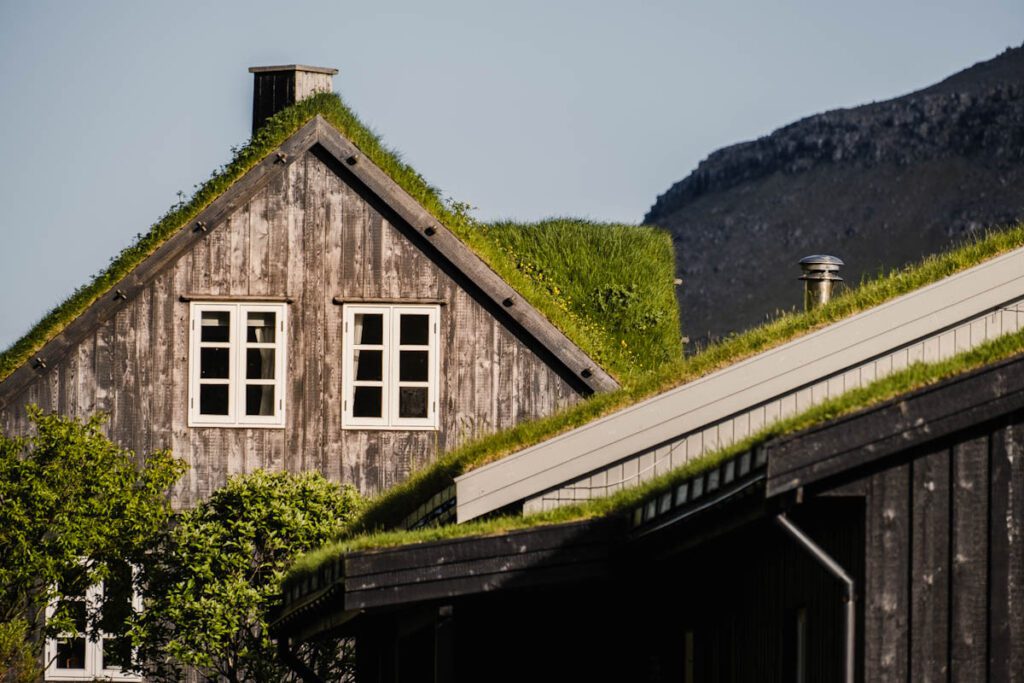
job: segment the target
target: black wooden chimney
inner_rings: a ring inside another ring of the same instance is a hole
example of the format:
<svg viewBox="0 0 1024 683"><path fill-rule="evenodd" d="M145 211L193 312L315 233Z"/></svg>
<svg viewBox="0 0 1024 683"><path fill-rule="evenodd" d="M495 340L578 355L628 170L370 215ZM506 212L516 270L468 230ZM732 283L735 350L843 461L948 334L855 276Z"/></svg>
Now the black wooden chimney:
<svg viewBox="0 0 1024 683"><path fill-rule="evenodd" d="M264 124L266 120L282 109L295 103L315 93L332 91L332 76L338 73L338 69L300 65L270 66L250 67L249 72L254 74L253 121L252 130L254 134Z"/></svg>

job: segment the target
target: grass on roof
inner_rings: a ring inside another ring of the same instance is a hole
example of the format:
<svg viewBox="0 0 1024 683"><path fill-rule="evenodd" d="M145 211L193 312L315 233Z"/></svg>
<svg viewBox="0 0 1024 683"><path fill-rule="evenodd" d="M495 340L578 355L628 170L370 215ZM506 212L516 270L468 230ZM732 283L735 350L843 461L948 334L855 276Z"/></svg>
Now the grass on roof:
<svg viewBox="0 0 1024 683"><path fill-rule="evenodd" d="M681 355L678 315L673 288L673 249L668 233L654 228L601 224L569 219L555 219L531 225L499 224L486 227L470 217L467 204L444 200L441 191L430 184L392 150L334 94L322 92L277 113L236 153L232 161L212 174L188 201L174 206L138 240L115 257L107 267L43 317L25 335L0 354L0 381L7 377L161 245L309 120L319 113L446 227L462 240L591 357L625 384L649 369Z"/></svg>
<svg viewBox="0 0 1024 683"><path fill-rule="evenodd" d="M864 281L858 287L844 291L826 306L807 312L787 313L768 323L720 341L685 359L669 362L627 384L618 391L596 396L564 411L482 438L444 455L433 464L415 473L403 483L383 493L371 502L356 525L363 531L396 527L423 502L453 483L455 477L514 452L580 426L656 394L686 383L737 362L937 281L999 255L1024 246L1024 223L999 230L992 230L947 252L930 256L917 263Z"/></svg>
<svg viewBox="0 0 1024 683"><path fill-rule="evenodd" d="M286 584L295 582L314 572L321 566L348 552L386 548L463 537L493 535L526 528L577 521L628 512L646 500L672 489L684 480L771 439L791 434L871 407L909 392L1024 352L1024 329L987 342L943 361L928 364L916 363L863 387L857 388L812 407L801 413L774 423L735 444L697 458L674 470L635 487L624 489L613 495L526 516L513 515L455 525L430 527L409 531L368 532L347 537L298 557L285 578Z"/></svg>

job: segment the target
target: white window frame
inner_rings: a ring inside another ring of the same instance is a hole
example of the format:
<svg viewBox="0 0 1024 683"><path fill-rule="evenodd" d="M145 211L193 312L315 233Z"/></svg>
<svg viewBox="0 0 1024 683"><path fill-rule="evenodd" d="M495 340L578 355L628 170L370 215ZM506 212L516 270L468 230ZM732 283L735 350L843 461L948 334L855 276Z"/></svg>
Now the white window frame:
<svg viewBox="0 0 1024 683"><path fill-rule="evenodd" d="M280 428L285 425L286 406L287 308L286 303L238 302L209 302L195 301L190 303L190 318L188 422L190 427L211 427ZM211 344L201 340L201 320L203 312L226 312L230 314L230 337L228 341L211 345L229 349L229 378L221 382L228 386L228 415L205 415L200 413L200 384L212 382L200 378L200 349ZM273 380L249 380L245 379L246 363L246 349L257 345L246 340L247 314L271 311L276 314L275 342L259 344L257 348L275 348L275 371ZM245 415L245 386L253 383L274 385L274 415Z"/></svg>
<svg viewBox="0 0 1024 683"><path fill-rule="evenodd" d="M346 304L343 311L343 367L342 372L343 394L342 429L408 430L437 430L439 426L439 351L440 306L436 304L384 304L380 305ZM354 338L355 318L356 314L374 314L383 316L383 344L373 346L383 350L381 382L356 382L354 378L354 352L357 346ZM428 378L426 382L399 382L399 362L401 350L411 348L399 344L400 315L407 314L428 315L428 344L424 346L412 346L412 350L428 350ZM382 417L354 417L354 387L360 384L382 385ZM424 386L428 389L426 418L398 418L400 386Z"/></svg>
<svg viewBox="0 0 1024 683"><path fill-rule="evenodd" d="M103 639L113 634L100 633L97 639L92 639L87 628L87 632L77 634L63 633L53 638L47 638L45 645L45 666L44 681L87 681L100 680L134 682L143 680L140 675L117 668L106 668L101 665L103 652ZM85 639L84 667L79 669L60 668L56 667L58 641L66 638L81 638ZM87 615L95 613L102 604L104 582L100 581L86 590L84 600ZM132 566L132 608L137 613L142 610L142 599L135 587L137 568ZM47 605L45 614L47 621L51 620L58 606L60 597Z"/></svg>

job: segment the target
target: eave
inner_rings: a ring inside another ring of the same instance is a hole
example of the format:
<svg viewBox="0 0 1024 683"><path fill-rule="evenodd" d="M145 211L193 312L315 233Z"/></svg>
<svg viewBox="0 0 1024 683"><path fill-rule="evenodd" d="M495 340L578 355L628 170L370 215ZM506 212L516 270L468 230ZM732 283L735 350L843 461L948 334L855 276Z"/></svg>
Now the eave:
<svg viewBox="0 0 1024 683"><path fill-rule="evenodd" d="M608 518L518 531L494 536L455 539L374 551L352 552L333 562L327 563L315 574L286 590L286 606L271 624L272 632L299 640L328 631L341 630L364 611L385 609L435 600L456 598L499 590L524 589L563 582L600 579L608 575L611 549L615 539L620 538L624 525L621 518Z"/></svg>

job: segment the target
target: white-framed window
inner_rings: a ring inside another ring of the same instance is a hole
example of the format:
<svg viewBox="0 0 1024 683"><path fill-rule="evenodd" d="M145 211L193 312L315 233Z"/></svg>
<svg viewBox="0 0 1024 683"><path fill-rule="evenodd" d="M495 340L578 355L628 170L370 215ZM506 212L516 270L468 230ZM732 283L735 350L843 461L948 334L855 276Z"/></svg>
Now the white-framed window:
<svg viewBox="0 0 1024 683"><path fill-rule="evenodd" d="M394 304L390 305L345 305L343 317L343 428L397 429L408 430L438 429L439 305Z"/></svg>
<svg viewBox="0 0 1024 683"><path fill-rule="evenodd" d="M212 303L192 302L190 306L189 405L189 426L210 426L279 427L284 425L285 411L286 327L287 309L285 304L265 303Z"/></svg>
<svg viewBox="0 0 1024 683"><path fill-rule="evenodd" d="M60 587L62 596L47 607L46 616L49 621L60 607L70 616L74 629L47 640L45 648L45 681L80 681L84 680L141 681L140 676L127 670L134 652L127 637L117 635L131 614L142 609L141 599L134 589L132 568L127 564L114 564L107 580L83 589L78 581L70 580ZM96 619L96 631L92 630L87 622L90 617Z"/></svg>

